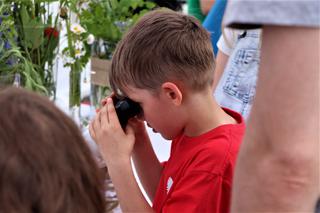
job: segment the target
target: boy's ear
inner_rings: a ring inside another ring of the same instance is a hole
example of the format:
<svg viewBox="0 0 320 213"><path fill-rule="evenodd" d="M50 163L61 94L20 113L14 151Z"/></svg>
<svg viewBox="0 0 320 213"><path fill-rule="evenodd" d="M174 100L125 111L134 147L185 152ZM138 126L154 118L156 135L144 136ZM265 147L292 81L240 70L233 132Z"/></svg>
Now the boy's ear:
<svg viewBox="0 0 320 213"><path fill-rule="evenodd" d="M180 105L182 101L182 92L177 85L171 82L166 82L162 84L161 88L165 96L171 100L176 105Z"/></svg>

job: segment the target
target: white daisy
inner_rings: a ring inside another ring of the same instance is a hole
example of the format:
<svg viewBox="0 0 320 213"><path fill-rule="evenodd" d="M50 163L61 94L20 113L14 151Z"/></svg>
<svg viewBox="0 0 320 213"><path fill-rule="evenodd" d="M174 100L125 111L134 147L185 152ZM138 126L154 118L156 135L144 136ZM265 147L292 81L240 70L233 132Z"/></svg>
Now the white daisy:
<svg viewBox="0 0 320 213"><path fill-rule="evenodd" d="M63 62L64 65L69 64L74 64L75 62L74 58L73 58L69 56L64 55L62 58Z"/></svg>
<svg viewBox="0 0 320 213"><path fill-rule="evenodd" d="M79 40L78 39L75 43L75 49L81 50L83 47L83 42Z"/></svg>
<svg viewBox="0 0 320 213"><path fill-rule="evenodd" d="M81 58L81 56L85 55L85 51L80 49L75 49L75 58L77 59Z"/></svg>
<svg viewBox="0 0 320 213"><path fill-rule="evenodd" d="M82 34L83 33L87 31L80 25L75 23L71 25L71 29L70 30L74 33L78 35Z"/></svg>

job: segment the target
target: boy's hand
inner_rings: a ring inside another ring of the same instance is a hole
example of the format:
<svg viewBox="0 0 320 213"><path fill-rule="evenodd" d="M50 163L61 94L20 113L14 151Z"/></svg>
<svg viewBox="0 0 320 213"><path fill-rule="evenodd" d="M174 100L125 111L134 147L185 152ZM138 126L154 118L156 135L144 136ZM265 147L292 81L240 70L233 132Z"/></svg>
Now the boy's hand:
<svg viewBox="0 0 320 213"><path fill-rule="evenodd" d="M102 107L106 105L108 97L109 98L111 98L116 95L114 93L113 91L110 96L103 98L100 103ZM96 108L96 113L98 113L101 109L102 108L98 108L97 110Z"/></svg>
<svg viewBox="0 0 320 213"><path fill-rule="evenodd" d="M99 147L100 151L108 166L111 164L115 164L130 160L131 155L133 148L135 139L135 135L132 126L127 125L125 133L120 124L111 98L107 98L107 102L106 103L97 114L93 121L90 124L89 128L90 134Z"/></svg>
<svg viewBox="0 0 320 213"><path fill-rule="evenodd" d="M143 121L138 119L139 118L134 117L134 118L129 119L128 124L128 126L131 126L133 128L135 137L135 147L138 146L144 146L144 145L148 140L149 142L149 136L146 129L145 125Z"/></svg>

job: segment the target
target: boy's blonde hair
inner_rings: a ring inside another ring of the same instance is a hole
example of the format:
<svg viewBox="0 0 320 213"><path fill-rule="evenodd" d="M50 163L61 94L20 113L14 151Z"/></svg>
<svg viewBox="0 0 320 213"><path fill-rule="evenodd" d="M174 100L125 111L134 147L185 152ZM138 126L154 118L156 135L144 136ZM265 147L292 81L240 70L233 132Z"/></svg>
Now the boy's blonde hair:
<svg viewBox="0 0 320 213"><path fill-rule="evenodd" d="M148 13L142 17L124 37L119 43L113 55L111 70L109 76L111 88L115 91L121 91L129 85L141 89L148 89L156 93L164 82L169 81L177 83L181 83L185 86L194 91L199 91L212 84L213 80L213 74L215 63L214 56L209 34L195 18L181 13L165 9L160 9Z"/></svg>

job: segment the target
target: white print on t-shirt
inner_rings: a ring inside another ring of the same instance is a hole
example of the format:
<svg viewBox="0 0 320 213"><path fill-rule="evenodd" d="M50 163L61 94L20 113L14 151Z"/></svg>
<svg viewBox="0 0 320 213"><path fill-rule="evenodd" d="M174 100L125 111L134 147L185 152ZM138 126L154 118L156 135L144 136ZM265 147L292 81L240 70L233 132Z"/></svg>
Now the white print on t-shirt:
<svg viewBox="0 0 320 213"><path fill-rule="evenodd" d="M173 179L170 177L169 176L167 183L167 189L166 187L167 191L167 195L168 194L170 189L171 189L173 183Z"/></svg>

